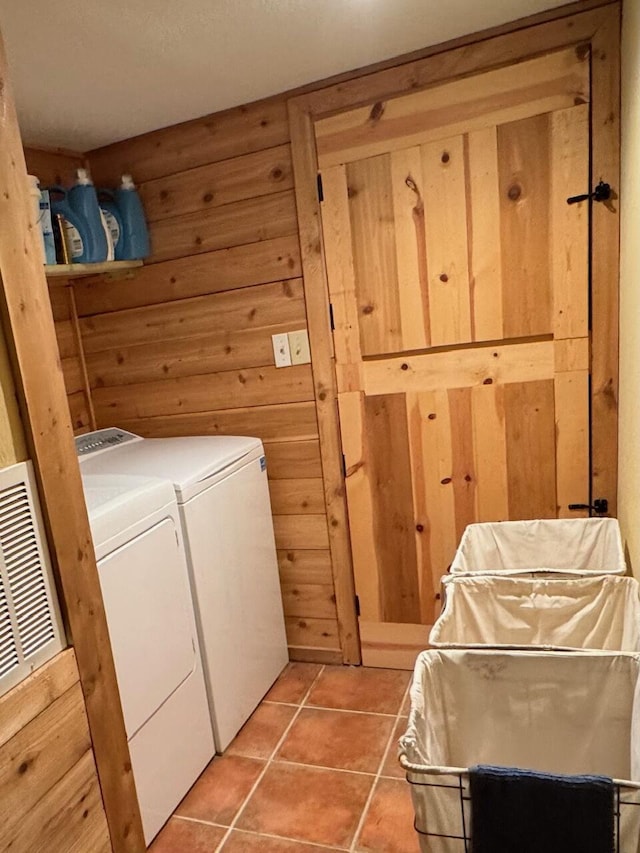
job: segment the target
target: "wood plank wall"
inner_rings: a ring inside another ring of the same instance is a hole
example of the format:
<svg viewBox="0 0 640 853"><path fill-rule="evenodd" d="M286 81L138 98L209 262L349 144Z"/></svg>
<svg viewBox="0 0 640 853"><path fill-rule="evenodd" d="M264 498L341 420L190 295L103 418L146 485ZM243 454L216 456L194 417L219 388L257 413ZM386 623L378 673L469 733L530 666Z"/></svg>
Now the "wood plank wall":
<svg viewBox="0 0 640 853"><path fill-rule="evenodd" d="M140 187L150 225L153 253L150 263L132 277L118 281L95 279L75 281L74 290L97 426L119 425L149 437L202 434L252 434L265 442L290 654L293 659L341 662L311 367L306 365L275 369L271 335L306 327L286 104L282 98L232 110L140 137L88 154L95 182L112 185L123 171L130 171Z"/></svg>
<svg viewBox="0 0 640 853"><path fill-rule="evenodd" d="M111 845L91 743L84 701L74 651L67 648L0 699L0 801L2 805L2 821L0 827L0 849L24 853L40 850L52 853L111 853Z"/></svg>
<svg viewBox="0 0 640 853"><path fill-rule="evenodd" d="M95 428L90 394L85 372L81 341L75 311L73 294L69 280L58 278L50 280L50 297L63 372L74 433L79 434ZM67 186L72 183L75 169L86 164L82 154L60 150L45 150L25 147L25 157L29 173L38 176L42 188L55 184Z"/></svg>

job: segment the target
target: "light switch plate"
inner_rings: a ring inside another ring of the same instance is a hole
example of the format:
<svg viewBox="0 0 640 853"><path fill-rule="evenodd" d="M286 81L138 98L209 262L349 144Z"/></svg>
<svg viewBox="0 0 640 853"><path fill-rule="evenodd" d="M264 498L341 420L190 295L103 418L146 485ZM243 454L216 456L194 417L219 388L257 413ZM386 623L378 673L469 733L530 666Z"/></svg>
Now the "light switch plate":
<svg viewBox="0 0 640 853"><path fill-rule="evenodd" d="M289 346L291 357L291 365L301 364L310 363L310 350L307 329L302 329L288 333Z"/></svg>
<svg viewBox="0 0 640 853"><path fill-rule="evenodd" d="M275 363L276 368L291 366L292 363L288 337L286 333L272 335L272 341Z"/></svg>

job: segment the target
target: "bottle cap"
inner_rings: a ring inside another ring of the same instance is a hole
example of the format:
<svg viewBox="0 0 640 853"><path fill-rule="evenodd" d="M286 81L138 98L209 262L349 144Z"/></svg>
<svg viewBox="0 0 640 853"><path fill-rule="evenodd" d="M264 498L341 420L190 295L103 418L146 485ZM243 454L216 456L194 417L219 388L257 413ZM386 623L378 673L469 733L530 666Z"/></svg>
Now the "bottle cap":
<svg viewBox="0 0 640 853"><path fill-rule="evenodd" d="M91 185L92 183L88 173L87 169L83 168L78 168L76 172L78 185Z"/></svg>

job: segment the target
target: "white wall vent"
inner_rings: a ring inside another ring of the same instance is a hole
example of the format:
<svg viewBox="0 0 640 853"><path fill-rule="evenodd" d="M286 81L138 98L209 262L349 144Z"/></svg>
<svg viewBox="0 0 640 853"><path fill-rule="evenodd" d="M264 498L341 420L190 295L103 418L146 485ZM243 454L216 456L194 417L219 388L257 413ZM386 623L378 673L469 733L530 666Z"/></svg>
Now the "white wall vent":
<svg viewBox="0 0 640 853"><path fill-rule="evenodd" d="M31 462L25 462L0 470L0 694L4 693L26 677L35 669L62 649L65 643L41 515L33 470Z"/></svg>

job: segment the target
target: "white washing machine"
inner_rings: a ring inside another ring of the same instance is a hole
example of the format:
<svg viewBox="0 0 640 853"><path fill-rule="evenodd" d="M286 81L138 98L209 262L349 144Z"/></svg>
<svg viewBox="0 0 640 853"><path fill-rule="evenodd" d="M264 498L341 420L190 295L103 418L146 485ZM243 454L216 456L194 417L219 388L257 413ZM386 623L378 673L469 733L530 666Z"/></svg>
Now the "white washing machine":
<svg viewBox="0 0 640 853"><path fill-rule="evenodd" d="M78 437L76 443L83 473L112 472L165 477L174 484L181 515L217 751L224 751L288 662L288 655L264 453L261 441L256 438L219 436L146 439L113 427Z"/></svg>
<svg viewBox="0 0 640 853"><path fill-rule="evenodd" d="M148 845L215 753L213 738L178 511L174 490L169 481L149 477L83 473L83 482L131 758L133 773L141 812L145 840Z"/></svg>

